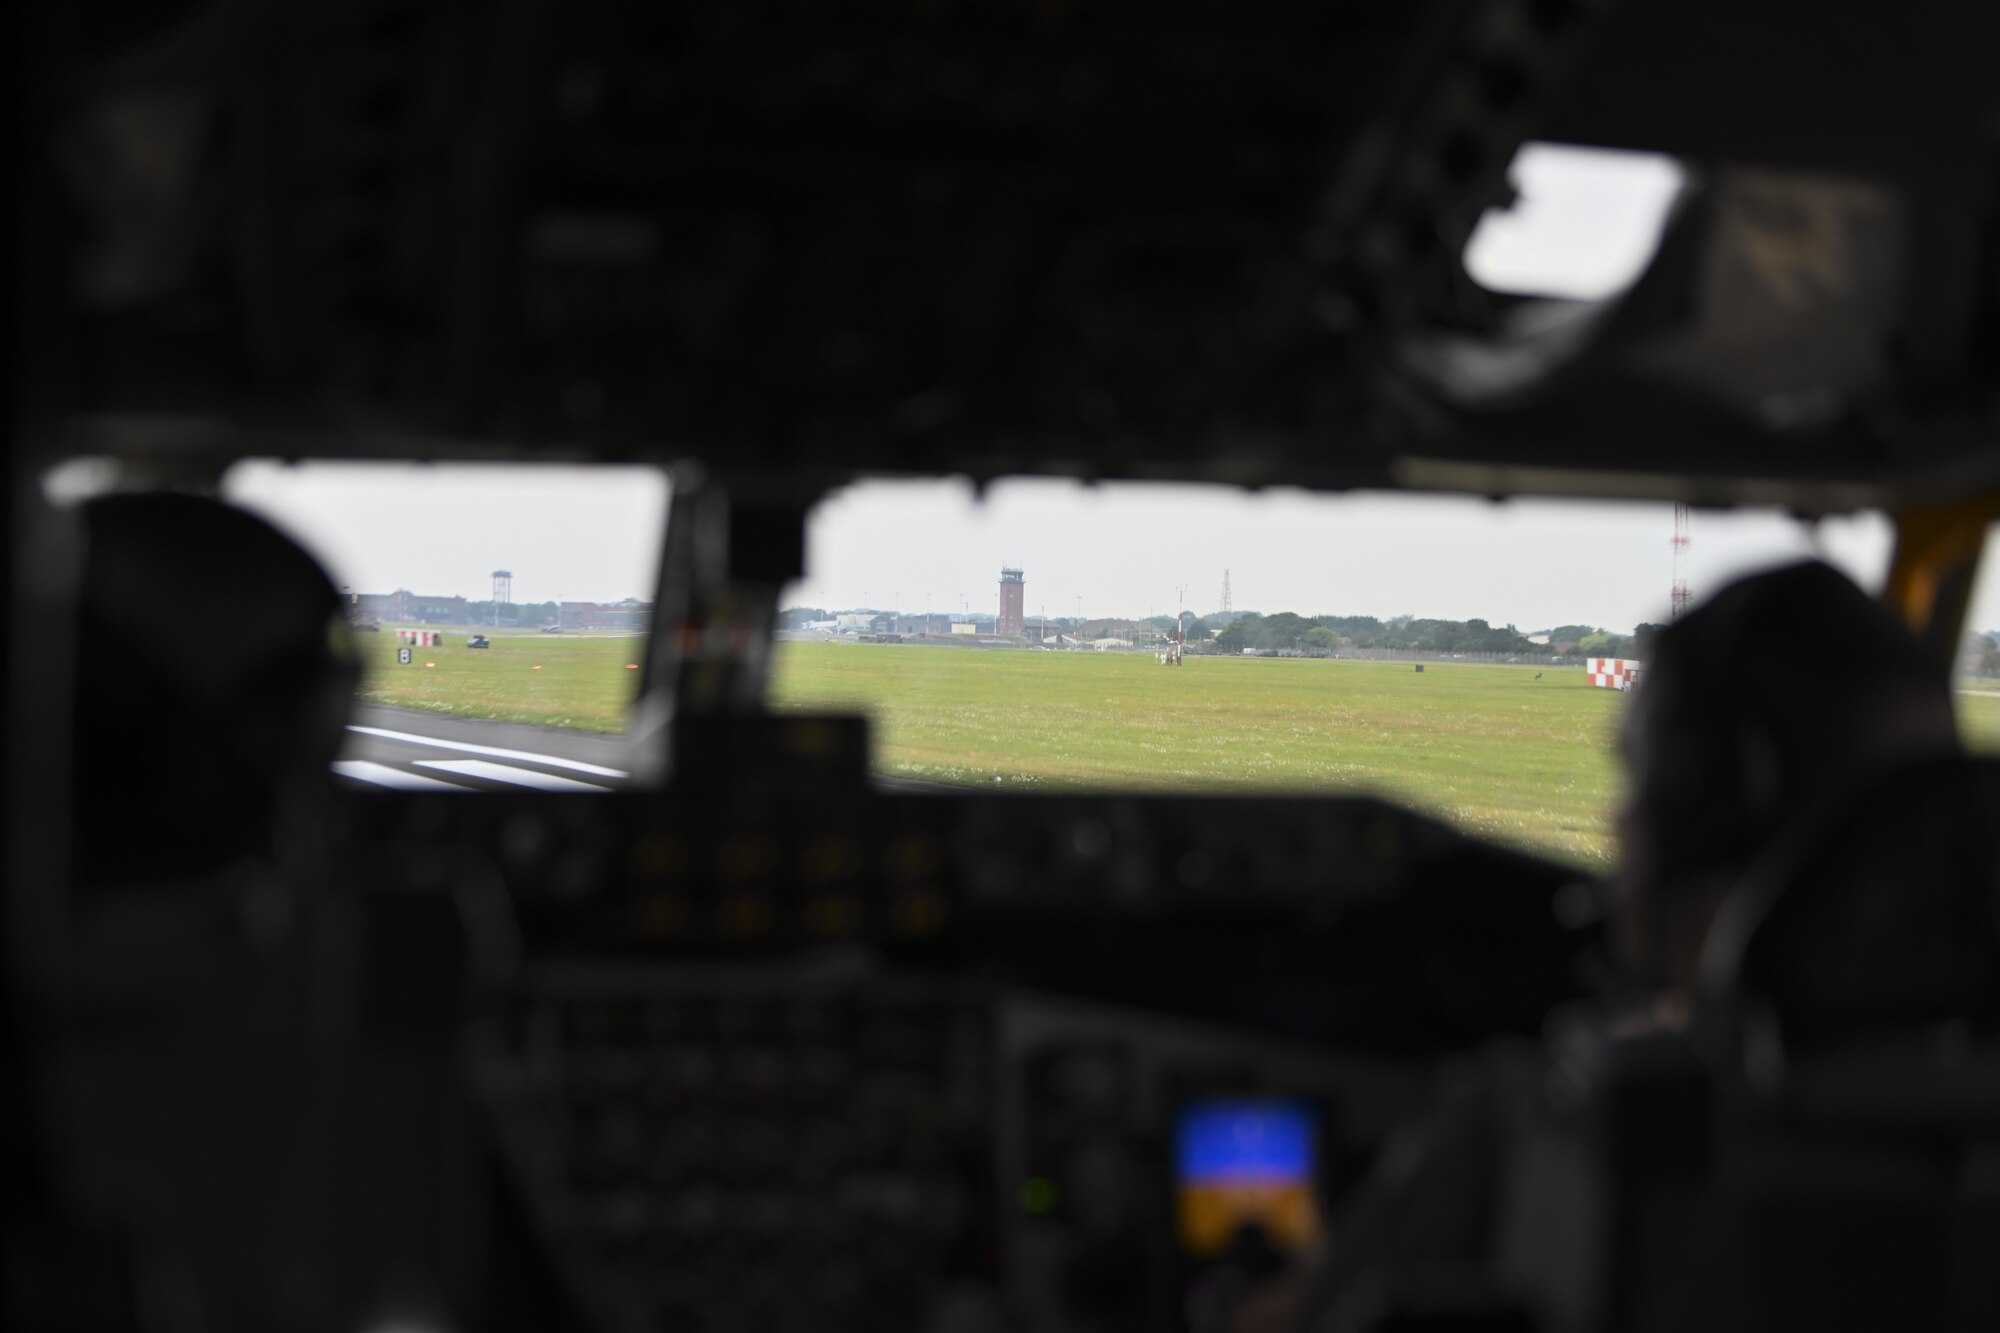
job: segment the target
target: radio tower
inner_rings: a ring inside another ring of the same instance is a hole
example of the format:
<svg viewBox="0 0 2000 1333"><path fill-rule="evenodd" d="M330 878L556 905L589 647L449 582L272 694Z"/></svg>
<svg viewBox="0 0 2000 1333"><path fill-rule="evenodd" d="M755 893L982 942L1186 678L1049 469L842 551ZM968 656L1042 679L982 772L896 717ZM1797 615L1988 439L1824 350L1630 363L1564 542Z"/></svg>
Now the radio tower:
<svg viewBox="0 0 2000 1333"><path fill-rule="evenodd" d="M1222 579L1219 610L1225 614L1233 609L1229 570L1225 568Z"/></svg>
<svg viewBox="0 0 2000 1333"><path fill-rule="evenodd" d="M1690 544L1688 507L1684 504L1677 504L1674 509L1674 528L1672 540L1673 561L1670 600L1671 619L1677 619L1687 611L1691 599L1684 572L1685 558Z"/></svg>

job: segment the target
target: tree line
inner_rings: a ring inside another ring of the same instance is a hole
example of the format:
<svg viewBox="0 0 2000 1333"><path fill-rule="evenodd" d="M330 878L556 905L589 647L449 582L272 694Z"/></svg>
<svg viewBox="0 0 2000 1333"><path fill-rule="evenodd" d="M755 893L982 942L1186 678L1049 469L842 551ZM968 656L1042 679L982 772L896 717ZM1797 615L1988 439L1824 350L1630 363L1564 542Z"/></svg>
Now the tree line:
<svg viewBox="0 0 2000 1333"><path fill-rule="evenodd" d="M1460 621L1402 615L1383 620L1372 616L1302 616L1287 611L1268 615L1250 612L1236 615L1214 635L1216 650L1224 653L1293 651L1327 654L1346 648L1372 650L1644 658L1660 625L1641 624L1629 635L1581 624L1562 625L1549 631L1547 644L1532 643L1514 625L1494 626L1482 619Z"/></svg>
<svg viewBox="0 0 2000 1333"><path fill-rule="evenodd" d="M1973 632L1964 636L1960 658L1962 671L1985 677L2000 677L2000 631Z"/></svg>
<svg viewBox="0 0 2000 1333"><path fill-rule="evenodd" d="M1644 658L1659 625L1641 624L1629 635L1589 625L1568 623L1549 630L1547 644L1533 644L1514 625L1494 626L1482 619L1459 621L1401 615L1385 620L1370 616L1305 615L1286 613L1231 612L1205 617L1182 613L1183 634L1189 644L1213 641L1215 650L1224 653L1295 651L1327 655L1345 649L1522 655ZM779 628L798 628L807 623L832 619L835 613L820 607L789 607L780 612ZM1146 621L1171 636L1176 622L1172 614L1150 616ZM1048 623L1069 633L1076 623L1071 617L1050 617Z"/></svg>
<svg viewBox="0 0 2000 1333"><path fill-rule="evenodd" d="M475 625L492 625L498 620L503 623L509 622L521 626L537 626L557 623L560 618L559 604L553 600L536 603L494 603L491 599L466 603L467 623ZM640 605L638 598L626 598L618 603L604 603L599 605Z"/></svg>
<svg viewBox="0 0 2000 1333"><path fill-rule="evenodd" d="M540 603L502 603L497 608L499 619L515 621L519 625L538 625L555 622L559 616L557 602L548 601ZM467 603L467 613L470 624L491 625L496 619L496 605L490 600Z"/></svg>

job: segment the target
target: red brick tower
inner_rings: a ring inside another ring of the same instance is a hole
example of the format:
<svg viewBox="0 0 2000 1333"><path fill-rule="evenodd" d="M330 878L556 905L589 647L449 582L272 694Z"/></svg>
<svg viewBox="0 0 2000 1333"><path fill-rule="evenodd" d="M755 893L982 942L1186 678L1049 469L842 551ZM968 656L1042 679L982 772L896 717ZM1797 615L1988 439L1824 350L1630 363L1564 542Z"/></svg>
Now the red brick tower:
<svg viewBox="0 0 2000 1333"><path fill-rule="evenodd" d="M1025 583L1023 571L1016 568L1002 568L999 589L1000 598L997 631L999 635L1022 635L1025 631L1024 601L1025 597Z"/></svg>

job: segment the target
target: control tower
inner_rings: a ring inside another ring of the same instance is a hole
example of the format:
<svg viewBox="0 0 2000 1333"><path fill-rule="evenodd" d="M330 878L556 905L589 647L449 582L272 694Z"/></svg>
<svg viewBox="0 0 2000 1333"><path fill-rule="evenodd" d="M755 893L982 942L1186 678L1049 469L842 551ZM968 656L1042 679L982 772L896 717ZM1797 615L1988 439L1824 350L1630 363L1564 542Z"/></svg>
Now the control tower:
<svg viewBox="0 0 2000 1333"><path fill-rule="evenodd" d="M1024 603L1025 599L1025 582L1023 570L1016 568L1002 568L1000 577L997 633L1001 635L1022 635L1025 631Z"/></svg>

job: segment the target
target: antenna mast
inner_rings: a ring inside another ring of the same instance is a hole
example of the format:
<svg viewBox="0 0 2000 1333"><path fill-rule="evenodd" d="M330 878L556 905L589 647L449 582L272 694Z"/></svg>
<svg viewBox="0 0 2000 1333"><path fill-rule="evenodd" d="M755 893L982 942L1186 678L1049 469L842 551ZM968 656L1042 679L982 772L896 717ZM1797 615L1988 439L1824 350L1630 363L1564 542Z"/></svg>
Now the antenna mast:
<svg viewBox="0 0 2000 1333"><path fill-rule="evenodd" d="M1226 567L1223 574L1220 598L1220 612L1229 613L1233 608L1230 577L1230 572Z"/></svg>
<svg viewBox="0 0 2000 1333"><path fill-rule="evenodd" d="M1672 541L1673 563L1670 596L1670 614L1672 619L1677 619L1685 613L1690 605L1691 597L1685 577L1685 558L1691 542L1689 530L1690 520L1688 507L1684 504L1676 504L1674 508L1674 527Z"/></svg>

